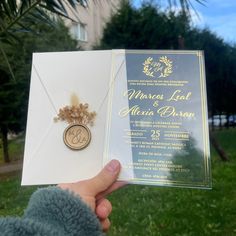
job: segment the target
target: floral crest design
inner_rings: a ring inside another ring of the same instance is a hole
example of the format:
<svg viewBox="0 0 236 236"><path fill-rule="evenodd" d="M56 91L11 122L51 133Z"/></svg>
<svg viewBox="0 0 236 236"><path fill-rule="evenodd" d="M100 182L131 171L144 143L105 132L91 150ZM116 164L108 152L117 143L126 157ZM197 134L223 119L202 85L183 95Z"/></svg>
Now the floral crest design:
<svg viewBox="0 0 236 236"><path fill-rule="evenodd" d="M143 73L149 77L165 78L172 74L173 70L172 69L173 66L172 65L173 62L166 56L161 56L158 61L155 62L153 58L151 57L149 57L144 61L143 66Z"/></svg>
<svg viewBox="0 0 236 236"><path fill-rule="evenodd" d="M93 126L95 117L96 117L96 113L95 111L91 112L89 110L89 104L87 103L84 104L79 102L77 95L73 94L71 96L71 103L70 107L69 105L59 109L59 113L57 115L54 119L55 122L60 121L65 121L69 124L74 124L76 123L86 125L90 124L89 125Z"/></svg>

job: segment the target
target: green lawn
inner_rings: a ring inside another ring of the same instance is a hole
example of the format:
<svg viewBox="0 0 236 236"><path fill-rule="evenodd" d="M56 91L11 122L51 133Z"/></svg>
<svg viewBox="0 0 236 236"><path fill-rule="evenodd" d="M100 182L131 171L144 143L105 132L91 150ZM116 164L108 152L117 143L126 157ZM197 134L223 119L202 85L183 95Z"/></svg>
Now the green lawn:
<svg viewBox="0 0 236 236"><path fill-rule="evenodd" d="M21 187L20 184L20 173L16 174L18 175L13 176L9 176L1 177L0 184L0 214L1 216L12 215L16 216L17 215L22 215L25 207L26 206L30 196L32 193L36 188L37 187Z"/></svg>
<svg viewBox="0 0 236 236"><path fill-rule="evenodd" d="M170 236L174 235L185 236L214 235L227 236L236 235L236 133L236 129L216 131L217 138L230 156L230 162L222 162L213 149L212 152L212 164L213 186L212 190L183 189L177 188L140 186L130 185L112 194L110 198L113 204L113 212L111 217L112 225L109 236L135 235L139 236L148 235L163 235ZM0 215L21 215L26 205L30 195L36 188L34 187L20 187L20 182L18 176L4 178L0 183Z"/></svg>
<svg viewBox="0 0 236 236"><path fill-rule="evenodd" d="M16 161L17 160L22 159L23 155L24 145L24 134L21 134L15 139L9 141L9 154L11 158L12 161ZM1 140L0 138L0 163L1 165L4 161L3 160L3 154Z"/></svg>
<svg viewBox="0 0 236 236"><path fill-rule="evenodd" d="M224 235L228 236L236 234L236 142L236 129L217 131L217 138L230 156L230 162L226 163L222 162L213 149L212 152L212 166L213 190L204 190L140 186L130 186L115 193L110 197L113 203L113 213L111 218L113 226L109 235L113 236L116 235L164 235L168 236L175 235Z"/></svg>

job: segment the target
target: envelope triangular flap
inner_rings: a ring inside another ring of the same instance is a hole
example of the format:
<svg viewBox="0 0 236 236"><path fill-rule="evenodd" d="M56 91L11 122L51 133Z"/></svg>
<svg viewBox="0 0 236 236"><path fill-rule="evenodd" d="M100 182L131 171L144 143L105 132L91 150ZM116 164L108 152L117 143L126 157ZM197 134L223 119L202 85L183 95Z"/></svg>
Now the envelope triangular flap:
<svg viewBox="0 0 236 236"><path fill-rule="evenodd" d="M102 167L107 105L107 98L111 69L111 63L112 51L105 51L68 52L42 53L34 53L33 59L28 116L22 183L23 185L46 184L54 184L64 182L72 182L89 178L95 175ZM55 122L53 120L60 108L70 104L70 98L72 94L77 94L81 103L88 103L90 111L96 111L97 115L94 126L90 128L92 135L91 143L86 149L79 151L74 151L65 146L63 142L63 133L68 124L61 121Z"/></svg>

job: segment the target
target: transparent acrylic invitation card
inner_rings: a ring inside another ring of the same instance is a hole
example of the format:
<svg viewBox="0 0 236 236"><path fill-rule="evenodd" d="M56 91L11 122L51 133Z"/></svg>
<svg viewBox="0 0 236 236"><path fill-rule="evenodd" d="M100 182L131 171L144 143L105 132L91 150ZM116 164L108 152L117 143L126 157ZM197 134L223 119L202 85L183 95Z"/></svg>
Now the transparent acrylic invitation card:
<svg viewBox="0 0 236 236"><path fill-rule="evenodd" d="M99 51L36 53L33 56L27 124L22 181L22 185L32 185L68 183L90 178L96 175L110 159L118 159L122 165L120 179L131 183L203 188L211 188L209 144L204 64L202 52L196 51L109 50Z"/></svg>
<svg viewBox="0 0 236 236"><path fill-rule="evenodd" d="M104 164L114 158L120 160L122 167L120 179L131 183L199 188L211 188L210 158L208 126L204 63L204 57L201 51L174 51L112 50L111 75L107 108L107 121L104 150Z"/></svg>

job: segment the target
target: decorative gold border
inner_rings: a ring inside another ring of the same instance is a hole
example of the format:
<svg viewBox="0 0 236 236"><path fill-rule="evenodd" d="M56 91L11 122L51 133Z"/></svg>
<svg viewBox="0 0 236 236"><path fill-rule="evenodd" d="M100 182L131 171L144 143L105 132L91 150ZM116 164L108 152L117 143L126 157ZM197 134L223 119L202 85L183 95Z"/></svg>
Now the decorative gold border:
<svg viewBox="0 0 236 236"><path fill-rule="evenodd" d="M199 62L200 70L200 86L201 90L202 110L202 121L203 137L204 151L205 171L205 182L211 184L210 179L211 176L209 159L210 155L209 142L209 137L208 122L206 122L208 118L207 104L206 97L207 91L206 93L205 76L204 59L202 50L201 52L200 50Z"/></svg>
<svg viewBox="0 0 236 236"><path fill-rule="evenodd" d="M109 160L108 153L110 142L110 138L109 140L110 134L111 123L112 109L113 96L114 88L114 79L115 81L114 75L115 77L114 70L114 52L112 49L111 61L112 59L111 68L110 82L109 86L110 90L108 96L108 101L107 118L106 132L105 137L104 150L103 165L105 165Z"/></svg>
<svg viewBox="0 0 236 236"><path fill-rule="evenodd" d="M205 79L205 71L203 53L202 51L194 50L134 50L113 50L112 53L112 70L110 82L111 82L111 91L108 98L108 114L107 127L105 147L104 158L106 163L109 159L108 154L110 140L109 140L111 124L112 106L113 97L114 91L114 87L115 83L113 83L115 79L114 76L114 56L121 54L164 54L195 55L198 57L199 69L199 76L201 100L202 121L203 145L203 152L205 172L205 180L202 182L193 182L179 181L167 180L169 181L163 180L156 180L150 181L150 179L143 179L137 178L128 180L131 183L138 183L143 182L147 184L160 184L163 186L182 186L192 188L196 188L200 187L208 189L211 188L211 173L209 168L210 166L209 159L210 155L209 144L209 138L208 123L206 122L208 117L207 110L206 94Z"/></svg>

